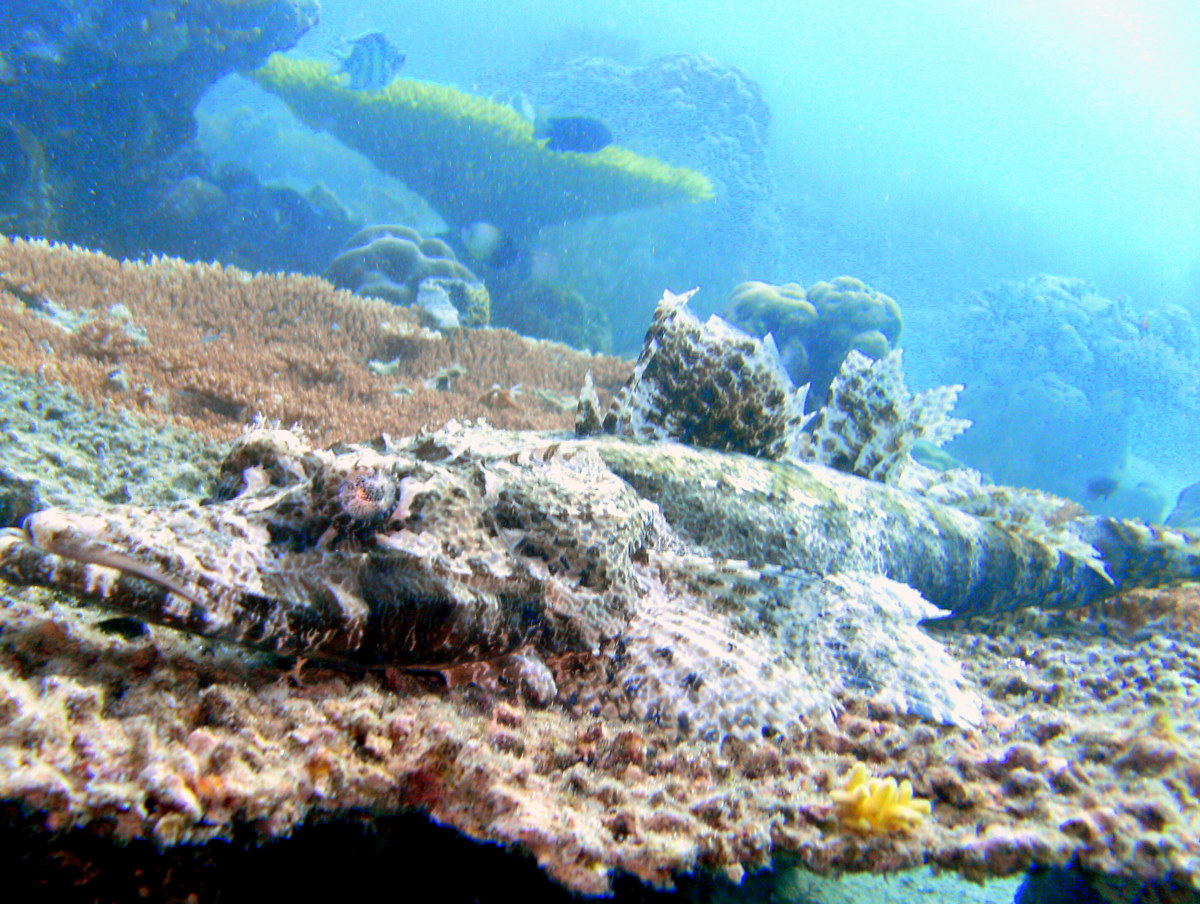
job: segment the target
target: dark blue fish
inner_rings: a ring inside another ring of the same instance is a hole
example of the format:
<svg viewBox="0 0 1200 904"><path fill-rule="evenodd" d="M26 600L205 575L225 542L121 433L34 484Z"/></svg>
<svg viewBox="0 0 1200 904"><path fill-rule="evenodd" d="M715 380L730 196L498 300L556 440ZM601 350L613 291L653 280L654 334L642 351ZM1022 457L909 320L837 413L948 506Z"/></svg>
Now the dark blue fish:
<svg viewBox="0 0 1200 904"><path fill-rule="evenodd" d="M383 88L391 81L403 66L406 56L387 35L379 31L369 31L349 40L350 48L349 53L338 55L341 62L339 73L349 75L349 86L355 90L375 91Z"/></svg>
<svg viewBox="0 0 1200 904"><path fill-rule="evenodd" d="M567 151L581 153L597 152L612 143L613 137L609 129L598 119L582 116L552 116L539 119L535 127L534 137L540 139L548 139L545 148L554 151Z"/></svg>
<svg viewBox="0 0 1200 904"><path fill-rule="evenodd" d="M1108 500L1119 487L1119 482L1116 478L1107 475L1095 476L1088 481L1085 487L1085 492L1088 499L1095 500Z"/></svg>

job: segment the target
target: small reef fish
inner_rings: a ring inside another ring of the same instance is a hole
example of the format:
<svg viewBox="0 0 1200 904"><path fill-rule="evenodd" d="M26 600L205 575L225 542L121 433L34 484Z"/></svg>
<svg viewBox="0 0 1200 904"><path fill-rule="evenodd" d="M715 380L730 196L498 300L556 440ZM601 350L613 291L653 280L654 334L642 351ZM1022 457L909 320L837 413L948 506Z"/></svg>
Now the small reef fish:
<svg viewBox="0 0 1200 904"><path fill-rule="evenodd" d="M475 260L498 269L505 269L516 262L519 249L511 237L497 226L485 221L475 221L462 228L460 235L466 249Z"/></svg>
<svg viewBox="0 0 1200 904"><path fill-rule="evenodd" d="M349 40L350 49L348 53L337 55L342 65L338 73L348 75L350 87L355 90L373 91L381 89L390 83L405 63L406 57L392 39L380 31L369 31Z"/></svg>
<svg viewBox="0 0 1200 904"><path fill-rule="evenodd" d="M1119 487L1119 480L1107 474L1091 478L1085 486L1085 492L1088 499L1095 500L1108 500Z"/></svg>
<svg viewBox="0 0 1200 904"><path fill-rule="evenodd" d="M554 151L565 151L579 153L591 153L601 150L613 142L613 135L606 125L598 119L582 116L551 116L540 118L535 125L534 135L535 139L546 139L545 148Z"/></svg>

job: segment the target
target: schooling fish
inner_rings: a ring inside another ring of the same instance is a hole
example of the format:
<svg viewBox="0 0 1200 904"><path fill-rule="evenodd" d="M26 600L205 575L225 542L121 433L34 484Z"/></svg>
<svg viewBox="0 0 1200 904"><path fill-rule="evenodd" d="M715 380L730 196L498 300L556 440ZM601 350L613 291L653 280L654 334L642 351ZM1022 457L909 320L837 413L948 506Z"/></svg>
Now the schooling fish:
<svg viewBox="0 0 1200 904"><path fill-rule="evenodd" d="M589 153L599 151L613 142L613 135L604 123L595 118L582 116L551 116L540 118L535 125L534 137L538 139L547 139L545 147L553 151L566 151L580 153Z"/></svg>
<svg viewBox="0 0 1200 904"><path fill-rule="evenodd" d="M392 80L402 67L406 58L392 39L380 31L369 31L349 40L350 49L348 53L337 55L342 64L338 74L348 75L351 89L370 91L380 90Z"/></svg>

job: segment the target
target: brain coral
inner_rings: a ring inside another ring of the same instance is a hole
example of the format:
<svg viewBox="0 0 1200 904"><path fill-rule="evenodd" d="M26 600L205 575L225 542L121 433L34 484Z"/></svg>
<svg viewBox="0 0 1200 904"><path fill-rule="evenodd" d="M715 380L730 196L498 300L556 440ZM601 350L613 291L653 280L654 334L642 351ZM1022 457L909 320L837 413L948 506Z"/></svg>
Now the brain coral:
<svg viewBox="0 0 1200 904"><path fill-rule="evenodd" d="M741 328L756 335L772 334L791 377L798 384L811 383L809 408L821 405L831 382L847 353L854 349L874 359L882 358L895 347L902 328L901 310L894 300L852 277L840 276L829 282L818 282L806 291L796 283L777 285L759 281L743 282L733 289L726 317Z"/></svg>
<svg viewBox="0 0 1200 904"><path fill-rule="evenodd" d="M360 230L349 239L344 250L331 262L324 275L336 285L366 297L375 297L400 305L411 305L421 300L421 286L435 286L443 291L457 310L461 324L468 326L486 324L489 319L490 299L486 288L470 269L460 262L449 245L437 238L423 238L417 231L402 225L375 225Z"/></svg>

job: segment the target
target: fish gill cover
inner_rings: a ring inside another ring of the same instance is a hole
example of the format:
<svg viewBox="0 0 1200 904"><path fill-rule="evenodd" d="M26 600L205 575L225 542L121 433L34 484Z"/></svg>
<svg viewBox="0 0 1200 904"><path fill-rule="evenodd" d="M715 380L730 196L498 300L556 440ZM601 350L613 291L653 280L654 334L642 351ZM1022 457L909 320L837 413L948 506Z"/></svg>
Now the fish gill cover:
<svg viewBox="0 0 1200 904"><path fill-rule="evenodd" d="M360 92L347 87L324 63L292 59L276 54L251 75L259 84L281 97L301 120L312 127L325 129L421 194L455 227L483 219L516 234L531 234L538 226L575 218L681 201L698 202L714 198L713 185L703 174L611 145L589 155L550 151L534 138L533 125L510 108L447 86L399 78L378 92Z"/></svg>

